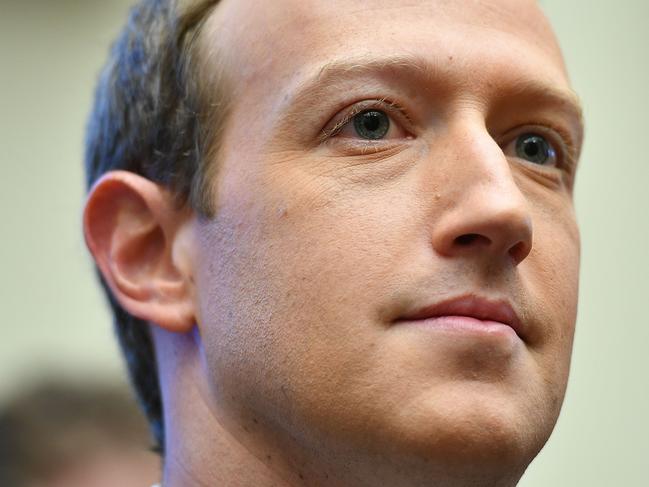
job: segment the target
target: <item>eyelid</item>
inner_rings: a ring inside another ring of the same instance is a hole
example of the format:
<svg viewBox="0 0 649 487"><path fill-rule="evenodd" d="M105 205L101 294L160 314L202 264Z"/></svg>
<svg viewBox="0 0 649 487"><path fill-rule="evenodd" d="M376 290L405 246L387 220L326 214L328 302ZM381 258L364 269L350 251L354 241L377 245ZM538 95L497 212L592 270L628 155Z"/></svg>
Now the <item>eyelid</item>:
<svg viewBox="0 0 649 487"><path fill-rule="evenodd" d="M549 137L551 144L555 150L558 168L572 168L576 165L577 155L577 148L569 131L560 126L550 122L544 121L536 123L529 123L522 125L511 131L505 138L506 142L505 147L513 142L521 135L527 133L536 133L545 137Z"/></svg>
<svg viewBox="0 0 649 487"><path fill-rule="evenodd" d="M394 116L401 122L407 126L404 130L408 131L408 127L412 127L412 121L403 108L397 103L384 98L380 99L370 99L357 102L338 112L327 124L322 130L318 142L323 143L335 136L346 126L349 124L356 115L366 110L375 109L383 111L390 116ZM335 122L332 128L327 128L342 112L343 114L337 122Z"/></svg>

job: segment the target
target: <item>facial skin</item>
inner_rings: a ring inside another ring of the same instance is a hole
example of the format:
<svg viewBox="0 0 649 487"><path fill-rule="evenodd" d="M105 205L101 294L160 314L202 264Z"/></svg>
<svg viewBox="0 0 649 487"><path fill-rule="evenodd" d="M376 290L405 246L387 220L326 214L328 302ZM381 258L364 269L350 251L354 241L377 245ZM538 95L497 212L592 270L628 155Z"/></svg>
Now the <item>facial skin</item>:
<svg viewBox="0 0 649 487"><path fill-rule="evenodd" d="M168 429L168 483L173 486L175 464L193 472L219 460L206 451L213 442L248 455L269 482L254 485L363 486L512 486L545 443L558 416L567 381L576 313L579 261L579 236L573 208L573 181L582 138L581 119L554 36L535 2L518 0L478 1L365 1L225 0L208 21L202 40L206 53L218 52L234 88L215 181L216 215L212 220L188 215L176 240L176 260L191 285L191 306L183 309L198 326L188 335L156 331ZM465 296L509 304L520 320L519 335L507 326L488 331L402 321L420 308ZM372 108L388 115L390 129L381 140L365 140L345 116ZM537 134L547 140L557 155L541 164L522 159L516 142L523 134ZM208 484L229 475L245 486L252 475L222 465L194 478ZM223 455L221 464L235 461Z"/></svg>

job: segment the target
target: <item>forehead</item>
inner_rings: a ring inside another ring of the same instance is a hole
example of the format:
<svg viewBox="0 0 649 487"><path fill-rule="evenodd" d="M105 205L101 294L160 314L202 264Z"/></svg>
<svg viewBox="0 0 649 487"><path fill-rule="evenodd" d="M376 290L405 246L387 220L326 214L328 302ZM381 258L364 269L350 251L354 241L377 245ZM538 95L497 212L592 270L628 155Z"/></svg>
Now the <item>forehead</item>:
<svg viewBox="0 0 649 487"><path fill-rule="evenodd" d="M330 97L331 85L345 76L345 72L367 74L356 78L355 84L379 75L383 65L405 67L392 72L401 85L409 89L453 94L468 101L479 99L483 101L524 91L557 95L555 99L580 116L579 103L570 88L561 53L549 23L534 0L327 0L274 0L270 2L258 2L254 0L223 0L208 21L202 38L207 63L221 66L229 79L230 102L238 113L252 113L263 108L265 124L272 126L273 114L283 113L305 93L314 100L319 94ZM330 91L319 92L327 83ZM413 76L418 70L424 76Z"/></svg>
<svg viewBox="0 0 649 487"><path fill-rule="evenodd" d="M455 55L462 60L469 51L480 56L487 54L492 56L518 50L521 55L536 56L537 60L565 75L559 48L547 21L534 0L373 0L274 0L270 2L259 2L255 0L222 0L208 22L206 40L208 47L218 47L219 55L229 58L229 65L236 68L243 80L270 74L287 75L296 71L296 66L310 66L318 62L361 57L369 53L379 56L405 53L417 56Z"/></svg>

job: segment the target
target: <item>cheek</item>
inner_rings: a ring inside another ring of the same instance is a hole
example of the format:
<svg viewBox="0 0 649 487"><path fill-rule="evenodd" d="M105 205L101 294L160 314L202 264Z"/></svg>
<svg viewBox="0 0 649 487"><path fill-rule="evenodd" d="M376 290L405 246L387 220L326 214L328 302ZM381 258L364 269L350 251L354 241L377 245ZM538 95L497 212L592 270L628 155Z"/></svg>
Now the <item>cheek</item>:
<svg viewBox="0 0 649 487"><path fill-rule="evenodd" d="M530 351L536 359L547 384L553 388L553 395L563 398L569 370L577 311L579 279L580 244L579 233L571 204L562 207L558 206L546 214L536 215L534 229L534 243L532 252L520 267L522 277L526 287L526 294L531 302L530 308L535 310L533 319L537 320L536 327L538 331L530 347Z"/></svg>
<svg viewBox="0 0 649 487"><path fill-rule="evenodd" d="M376 295L394 273L395 269L406 265L406 254L411 250L404 235L414 231L413 221L417 210L416 203L403 196L412 193L404 183L394 182L379 187L352 183L338 174L329 177L293 173L293 177L267 177L275 182L258 220L263 236L266 262L274 266L279 278L275 285L298 289L298 294L306 293L306 298L313 302L339 309L346 302L355 303L349 307L358 307L358 303L370 304L363 296Z"/></svg>
<svg viewBox="0 0 649 487"><path fill-rule="evenodd" d="M316 405L333 407L336 392L326 386L342 381L350 372L345 363L361 369L373 358L372 345L381 330L370 317L374 314L396 265L407 258L399 242L413 205L391 198L388 191L348 191L324 179L315 180L294 175L276 179L273 185L260 181L248 185L250 197L223 200L217 219L200 230L202 237L198 260L209 264L200 269L197 276L199 324L209 369L216 390L228 391L231 396L220 400L234 401L284 422L287 408L308 409ZM294 391L311 391L308 395Z"/></svg>

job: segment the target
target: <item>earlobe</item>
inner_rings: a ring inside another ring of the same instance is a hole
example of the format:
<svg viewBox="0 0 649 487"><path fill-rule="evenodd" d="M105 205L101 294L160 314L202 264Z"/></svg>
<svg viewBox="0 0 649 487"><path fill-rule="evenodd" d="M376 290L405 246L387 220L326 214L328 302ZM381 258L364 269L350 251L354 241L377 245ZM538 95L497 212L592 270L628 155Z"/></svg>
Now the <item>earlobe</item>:
<svg viewBox="0 0 649 487"><path fill-rule="evenodd" d="M181 255L190 246L179 240L189 238L190 232L181 231L190 223L191 215L187 210L175 208L172 195L161 186L136 174L123 171L113 171L104 175L91 189L84 209L83 222L84 234L89 250L113 294L123 308L131 314L173 332L187 332L194 326L194 315L191 284L191 267L186 265L189 256Z"/></svg>

